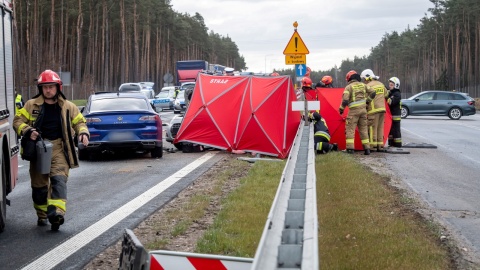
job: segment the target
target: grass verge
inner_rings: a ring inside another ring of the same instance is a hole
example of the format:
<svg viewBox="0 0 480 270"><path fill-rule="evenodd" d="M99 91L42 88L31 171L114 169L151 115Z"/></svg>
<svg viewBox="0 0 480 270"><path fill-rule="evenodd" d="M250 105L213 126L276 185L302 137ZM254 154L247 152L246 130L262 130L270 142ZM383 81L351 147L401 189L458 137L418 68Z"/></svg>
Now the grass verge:
<svg viewBox="0 0 480 270"><path fill-rule="evenodd" d="M440 242L437 227L424 220L415 212L408 207L409 202L397 191L387 184L388 179L372 172L357 162L353 156L340 153L333 153L316 157L317 188L317 198L319 225L319 244L321 268L326 269L448 269L452 268L449 257L448 251Z"/></svg>

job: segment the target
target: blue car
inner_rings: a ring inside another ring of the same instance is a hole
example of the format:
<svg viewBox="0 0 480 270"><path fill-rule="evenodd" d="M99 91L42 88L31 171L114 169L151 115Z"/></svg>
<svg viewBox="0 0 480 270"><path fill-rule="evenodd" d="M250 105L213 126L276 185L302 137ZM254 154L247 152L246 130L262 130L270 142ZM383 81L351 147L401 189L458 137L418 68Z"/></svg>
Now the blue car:
<svg viewBox="0 0 480 270"><path fill-rule="evenodd" d="M152 158L161 158L163 154L162 129L162 122L158 114L154 110L146 96L140 93L105 93L95 94L90 96L85 107L81 110L86 120L90 135L90 141L88 147L79 143L78 148L79 160L87 160L95 154L106 151L114 152L121 151L143 151L150 152Z"/></svg>

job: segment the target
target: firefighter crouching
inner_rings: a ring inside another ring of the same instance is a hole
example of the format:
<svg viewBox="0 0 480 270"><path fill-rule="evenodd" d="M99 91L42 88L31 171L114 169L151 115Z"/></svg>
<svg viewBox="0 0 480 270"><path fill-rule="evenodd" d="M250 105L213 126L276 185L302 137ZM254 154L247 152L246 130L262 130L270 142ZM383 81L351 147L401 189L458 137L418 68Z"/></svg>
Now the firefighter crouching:
<svg viewBox="0 0 480 270"><path fill-rule="evenodd" d="M366 104L372 101L375 96L375 91L370 87L361 82L360 76L356 71L352 70L346 74L346 79L348 84L343 91L342 102L338 112L342 115L346 106L350 107L346 121L346 145L347 153L354 154L354 142L355 130L358 125L359 131L362 145L363 145L365 155L370 155L370 149L367 124L367 115Z"/></svg>
<svg viewBox="0 0 480 270"><path fill-rule="evenodd" d="M372 102L367 104L367 116L368 130L370 142L370 148L379 152L384 152L384 123L386 110L385 103L386 92L387 90L384 84L378 81L379 77L375 75L371 69L367 69L361 72L361 77L367 85L373 89L376 93L375 97Z"/></svg>
<svg viewBox="0 0 480 270"><path fill-rule="evenodd" d="M78 141L88 146L89 140L89 133L83 116L76 105L66 99L62 92L62 82L58 74L50 70L46 70L40 74L37 83L39 94L26 102L23 108L19 110L15 116L13 125L18 134L36 141L40 132L43 139L51 142L53 146L52 157L49 174L41 174L37 171L34 160L30 162L30 173L33 204L37 214L37 226L47 226L47 218L51 225L51 230L57 231L64 222L64 217L66 212L67 192L67 182L70 168L78 167L78 161L75 150L73 136L78 135Z"/></svg>
<svg viewBox="0 0 480 270"><path fill-rule="evenodd" d="M325 121L318 112L314 112L310 118L313 120L314 128L314 146L317 154L325 154L331 151L337 151L338 149L337 144L330 144L330 134L327 125Z"/></svg>

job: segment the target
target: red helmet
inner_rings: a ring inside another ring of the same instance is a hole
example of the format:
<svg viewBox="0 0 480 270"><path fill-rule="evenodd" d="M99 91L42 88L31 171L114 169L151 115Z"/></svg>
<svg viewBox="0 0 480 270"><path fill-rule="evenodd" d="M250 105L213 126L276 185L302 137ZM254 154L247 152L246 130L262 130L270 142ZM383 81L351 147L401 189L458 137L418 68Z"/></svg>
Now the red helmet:
<svg viewBox="0 0 480 270"><path fill-rule="evenodd" d="M55 72L51 70L44 70L39 76L37 81L37 85L39 88L39 90L41 90L40 88L42 85L49 84L55 84L57 85L57 89L61 91L62 89L62 82L59 75Z"/></svg>
<svg viewBox="0 0 480 270"><path fill-rule="evenodd" d="M323 76L321 80L325 85L328 85L332 84L333 80L334 79L330 76L326 75L327 76Z"/></svg>
<svg viewBox="0 0 480 270"><path fill-rule="evenodd" d="M312 88L312 80L308 77L303 77L302 80L302 87L307 87Z"/></svg>
<svg viewBox="0 0 480 270"><path fill-rule="evenodd" d="M349 71L346 75L346 80L347 82L350 81L350 77L355 74L356 74L358 73L354 70Z"/></svg>
<svg viewBox="0 0 480 270"><path fill-rule="evenodd" d="M269 75L271 76L279 76L279 73L275 72L274 72Z"/></svg>

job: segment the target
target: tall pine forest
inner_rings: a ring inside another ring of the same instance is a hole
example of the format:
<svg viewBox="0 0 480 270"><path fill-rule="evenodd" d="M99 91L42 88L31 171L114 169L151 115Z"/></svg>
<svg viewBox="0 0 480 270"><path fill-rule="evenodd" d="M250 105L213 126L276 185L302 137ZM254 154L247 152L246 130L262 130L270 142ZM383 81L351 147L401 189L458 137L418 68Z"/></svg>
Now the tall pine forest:
<svg viewBox="0 0 480 270"><path fill-rule="evenodd" d="M164 73L174 73L175 61L197 59L233 67L237 70L245 70L248 65L235 43L230 37L217 34L208 29L201 14L182 14L173 10L169 0L15 0L14 5L15 77L16 88L27 98L37 93L34 80L45 68L71 73L71 85L64 88L67 98L80 99L86 98L93 91L113 91L123 82L153 81L158 86L162 86ZM335 86L345 87L345 74L353 69L359 72L370 67L384 84L394 75L402 81L401 88L404 98L428 89L466 91L473 97L480 97L480 0L430 0L435 6L427 11L416 27L409 26L402 32L385 33L380 42L372 47L369 55L359 56L343 60L339 66L323 71L312 71L311 78L316 81L326 74L336 77ZM278 71L282 74L294 74L294 69Z"/></svg>

